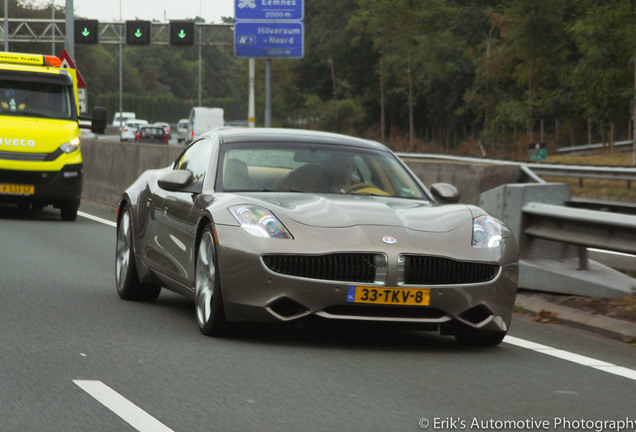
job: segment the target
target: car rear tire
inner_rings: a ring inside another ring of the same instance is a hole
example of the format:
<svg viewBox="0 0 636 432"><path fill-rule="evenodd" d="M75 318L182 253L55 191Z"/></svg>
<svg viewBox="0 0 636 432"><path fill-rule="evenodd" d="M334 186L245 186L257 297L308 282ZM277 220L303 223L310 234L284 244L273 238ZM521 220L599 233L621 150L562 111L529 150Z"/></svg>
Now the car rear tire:
<svg viewBox="0 0 636 432"><path fill-rule="evenodd" d="M116 286L119 297L125 300L148 301L148 302L155 301L158 297L162 287L152 284L141 283L139 279L135 262L133 243L133 238L130 209L126 206L122 211L117 230L116 257Z"/></svg>
<svg viewBox="0 0 636 432"><path fill-rule="evenodd" d="M495 346L502 342L507 332L503 331L477 331L467 332L469 331L455 334L456 341L461 345L479 347L490 347Z"/></svg>
<svg viewBox="0 0 636 432"><path fill-rule="evenodd" d="M200 331L207 336L214 336L218 337L224 335L227 329L227 325L224 312L220 284L220 279L217 264L216 250L212 228L208 225L202 233L197 252L195 275L195 298L196 316Z"/></svg>

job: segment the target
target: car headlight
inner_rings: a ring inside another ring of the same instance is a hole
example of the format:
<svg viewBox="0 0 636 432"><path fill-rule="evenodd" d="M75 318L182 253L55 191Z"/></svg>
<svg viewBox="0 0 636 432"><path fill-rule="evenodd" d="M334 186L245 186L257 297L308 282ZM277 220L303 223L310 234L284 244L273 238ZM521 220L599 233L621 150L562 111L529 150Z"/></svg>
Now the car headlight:
<svg viewBox="0 0 636 432"><path fill-rule="evenodd" d="M502 243L503 238L502 233L502 223L495 218L487 215L483 215L475 218L473 221L473 227L472 246L476 248L494 248L499 247Z"/></svg>
<svg viewBox="0 0 636 432"><path fill-rule="evenodd" d="M79 149L80 144L80 140L79 136L69 142L62 144L59 148L65 153L71 153Z"/></svg>
<svg viewBox="0 0 636 432"><path fill-rule="evenodd" d="M243 229L252 235L259 237L283 239L293 239L293 237L283 224L279 221L273 213L263 208L252 205L235 205L227 207L228 209Z"/></svg>

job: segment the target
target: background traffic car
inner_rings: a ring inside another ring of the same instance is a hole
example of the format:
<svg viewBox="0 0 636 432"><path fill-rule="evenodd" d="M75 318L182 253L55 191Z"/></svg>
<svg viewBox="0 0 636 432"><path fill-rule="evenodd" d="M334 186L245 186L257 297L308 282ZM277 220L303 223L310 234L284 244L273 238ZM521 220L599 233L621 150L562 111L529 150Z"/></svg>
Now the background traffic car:
<svg viewBox="0 0 636 432"><path fill-rule="evenodd" d="M168 136L168 140L172 139L171 138L171 126L166 122L157 122L153 123L153 126L159 126L163 128L167 134Z"/></svg>
<svg viewBox="0 0 636 432"><path fill-rule="evenodd" d="M160 143L169 144L169 137L164 127L157 125L143 125L145 126L140 126L136 134L136 141L139 142Z"/></svg>
<svg viewBox="0 0 636 432"><path fill-rule="evenodd" d="M186 141L188 129L188 125L189 121L186 117L185 119L181 119L178 121L176 130L177 134L177 142L180 143Z"/></svg>
<svg viewBox="0 0 636 432"><path fill-rule="evenodd" d="M221 335L234 322L300 322L310 318L380 323L438 331L455 336L460 343L496 346L508 332L517 288L517 248L513 235L505 225L476 206L458 204L459 192L449 184L434 184L429 191L390 150L378 143L337 134L279 129L230 129L217 129L198 138L169 168L147 171L123 194L118 213L116 258L117 292L122 299L155 300L163 286L194 299L197 321L203 335Z"/></svg>
<svg viewBox="0 0 636 432"><path fill-rule="evenodd" d="M139 127L148 124L148 120L137 119L133 119L125 122L124 126L121 133L121 141L134 141L136 138L136 134Z"/></svg>

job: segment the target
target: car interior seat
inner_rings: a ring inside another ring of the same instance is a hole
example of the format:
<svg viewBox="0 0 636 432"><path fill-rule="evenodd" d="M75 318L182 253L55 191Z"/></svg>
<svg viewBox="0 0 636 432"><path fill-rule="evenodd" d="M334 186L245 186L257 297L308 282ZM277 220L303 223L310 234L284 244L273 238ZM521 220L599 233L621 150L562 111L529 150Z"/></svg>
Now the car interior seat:
<svg viewBox="0 0 636 432"><path fill-rule="evenodd" d="M307 164L299 167L280 177L276 184L277 188L294 191L311 192L329 192L331 184L326 170L319 165L311 164Z"/></svg>
<svg viewBox="0 0 636 432"><path fill-rule="evenodd" d="M237 190L245 190L253 188L254 186L253 182L249 175L247 164L243 161L236 159L227 159L223 173L223 185L224 189Z"/></svg>

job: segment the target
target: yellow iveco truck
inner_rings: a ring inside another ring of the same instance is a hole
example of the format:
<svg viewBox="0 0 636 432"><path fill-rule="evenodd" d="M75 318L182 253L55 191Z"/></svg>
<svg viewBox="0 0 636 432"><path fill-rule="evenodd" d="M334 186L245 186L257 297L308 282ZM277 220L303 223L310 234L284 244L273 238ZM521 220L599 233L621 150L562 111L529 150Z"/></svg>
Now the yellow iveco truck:
<svg viewBox="0 0 636 432"><path fill-rule="evenodd" d="M62 62L58 57L23 53L0 52L0 203L14 203L24 210L39 209L51 205L60 209L62 220L75 220L81 199L83 172L83 164L80 149L80 122L76 70L61 68ZM103 108L95 107L92 118L84 117L80 119L92 121L88 126L96 133L103 133L106 126L106 113Z"/></svg>

